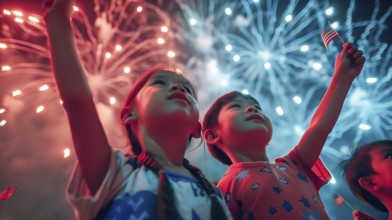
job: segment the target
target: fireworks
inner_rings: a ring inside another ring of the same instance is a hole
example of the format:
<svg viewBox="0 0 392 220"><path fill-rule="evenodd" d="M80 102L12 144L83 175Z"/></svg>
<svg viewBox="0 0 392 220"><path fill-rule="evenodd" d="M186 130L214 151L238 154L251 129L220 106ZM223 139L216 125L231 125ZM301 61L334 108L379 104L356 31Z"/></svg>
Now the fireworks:
<svg viewBox="0 0 392 220"><path fill-rule="evenodd" d="M171 50L171 42L172 34L170 30L170 17L156 6L145 2L125 1L115 1L109 2L96 0L94 9L95 15L89 16L80 8L75 5L72 17L75 35L75 40L90 86L99 109L107 114L100 114L104 118L113 117L106 120L115 120L115 116L110 116L121 104L125 94L129 91L134 80L139 73L151 66L160 63L170 63L176 52ZM44 112L50 106L56 105L59 110L61 102L57 94L51 72L46 37L46 29L42 17L24 12L4 9L0 17L3 22L0 43L0 53L7 59L2 59L1 66L1 80L11 80L10 86L5 87L8 91L1 105L7 112L8 120L12 120L11 117L24 109L27 114Z"/></svg>
<svg viewBox="0 0 392 220"><path fill-rule="evenodd" d="M296 144L299 138L292 134L302 134L327 87L331 79L335 58L341 47L341 41L332 42L328 52L324 48L320 32L328 22L341 34L344 40L352 42L364 51L367 61L361 75L354 82L339 120L325 147L326 156L336 157L339 153L338 144L352 145L372 133L372 138L386 138L390 126L392 107L387 98L391 96L390 84L391 80L391 47L384 41L386 28L385 22L391 19L392 7L383 8L378 0L374 5L367 5L365 9L374 8L370 15L356 14L363 6L353 0L348 3L345 15L340 17L334 16L334 5L324 2L310 0L306 1L242 1L238 2L177 0L182 4L184 25L180 29L185 42L195 42L187 46L191 63L188 67L198 78L200 91L206 92L207 104L212 103L211 96L235 89L240 91L246 90L260 100L264 110L271 118L276 128L272 143L290 148ZM303 99L301 103L292 100L295 95ZM274 154L283 150L279 149Z"/></svg>
<svg viewBox="0 0 392 220"><path fill-rule="evenodd" d="M177 0L167 4L127 0L113 1L94 0L93 14L86 14L82 8L74 6L73 21L76 44L101 117L111 143L122 146L126 140L121 135L118 119L118 109L138 74L154 64L179 62L178 66L197 86L201 110L203 114L216 97L231 90L237 90L251 94L257 98L275 126L269 154L276 156L284 154L296 144L306 128L331 79L335 58L341 47L341 41L331 42L327 52L319 34L328 20L345 41L352 42L364 51L367 61L361 74L353 83L338 121L324 147L323 157L337 158L348 152L347 147L363 141L387 138L391 129L392 113L391 90L392 70L392 48L386 24L392 20L392 7L379 1L364 4L359 1L352 0L335 5L327 1L305 0L274 1L270 0L216 1L208 0ZM17 129L31 139L37 138L32 132L38 125L42 127L49 126L43 119L54 121L50 126L57 140L60 125L66 123L59 98L56 91L50 68L45 25L40 16L10 9L2 9L0 16L1 23L0 42L0 79L2 83L0 105L0 128L7 134ZM206 171L207 176L218 180L225 168L209 157L205 159L205 152L200 147L186 155L203 168L213 167L217 169ZM60 149L47 149L40 143L38 151L57 152L59 158L73 158L71 143L65 142ZM13 148L10 143L20 143L2 136L5 144L10 146L4 155L10 155ZM27 131L22 130L31 123L33 128ZM64 142L64 136L57 142Z"/></svg>

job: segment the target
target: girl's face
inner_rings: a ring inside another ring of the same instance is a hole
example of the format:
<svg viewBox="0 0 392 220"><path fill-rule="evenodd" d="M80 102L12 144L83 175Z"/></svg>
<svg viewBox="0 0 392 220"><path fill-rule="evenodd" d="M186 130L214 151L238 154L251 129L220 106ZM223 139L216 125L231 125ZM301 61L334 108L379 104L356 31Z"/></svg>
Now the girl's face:
<svg viewBox="0 0 392 220"><path fill-rule="evenodd" d="M243 148L249 140L257 144L261 141L268 143L272 136L272 125L270 119L264 114L259 105L254 100L241 97L237 97L225 104L220 111L218 118L218 133L226 143L232 143L233 147L239 148ZM237 151L242 149L231 149ZM250 151L256 149L247 149Z"/></svg>
<svg viewBox="0 0 392 220"><path fill-rule="evenodd" d="M199 123L199 110L195 92L191 84L181 76L175 73L168 71L158 71L153 73L138 93L134 102L134 106L137 112L139 123L146 125L148 127L162 127L160 126L174 127L180 123L186 126L193 127Z"/></svg>

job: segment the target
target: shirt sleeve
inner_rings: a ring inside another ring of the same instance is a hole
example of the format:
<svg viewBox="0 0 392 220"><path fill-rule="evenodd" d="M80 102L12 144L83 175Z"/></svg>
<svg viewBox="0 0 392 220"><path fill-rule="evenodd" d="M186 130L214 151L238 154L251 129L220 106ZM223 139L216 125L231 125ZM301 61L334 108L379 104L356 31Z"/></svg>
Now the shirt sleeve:
<svg viewBox="0 0 392 220"><path fill-rule="evenodd" d="M235 184L231 181L229 180L236 178L229 178L226 176L221 179L217 186L221 192L224 200L226 203L228 208L231 215L229 219L241 219L241 211L237 203L236 195L237 189L235 189Z"/></svg>
<svg viewBox="0 0 392 220"><path fill-rule="evenodd" d="M287 156L293 163L307 174L307 175L311 180L317 190L318 190L323 186L327 184L332 177L330 172L325 166L319 157L310 169L309 168L303 161L298 153L297 148L296 146Z"/></svg>
<svg viewBox="0 0 392 220"><path fill-rule="evenodd" d="M70 179L66 192L66 197L68 201L74 209L74 212L77 219L91 219L95 217L101 209L117 195L124 187L126 183L126 180L133 170L132 166L126 163L126 160L122 152L111 150L111 155L108 170L98 190L94 196L91 196L84 178L83 178L79 164L77 164Z"/></svg>
<svg viewBox="0 0 392 220"><path fill-rule="evenodd" d="M226 219L229 220L233 219L232 218L230 211L225 201L225 199L220 190L220 189L214 186L215 190L216 193L215 193L219 199L219 201L226 215Z"/></svg>

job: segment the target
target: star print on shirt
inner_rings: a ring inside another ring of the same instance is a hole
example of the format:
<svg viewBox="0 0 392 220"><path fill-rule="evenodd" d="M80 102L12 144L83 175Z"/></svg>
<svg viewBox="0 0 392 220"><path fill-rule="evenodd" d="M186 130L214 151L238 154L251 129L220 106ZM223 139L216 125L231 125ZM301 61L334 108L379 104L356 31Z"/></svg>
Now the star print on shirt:
<svg viewBox="0 0 392 220"><path fill-rule="evenodd" d="M287 179L280 177L279 176L279 180L281 183L288 184L289 181Z"/></svg>
<svg viewBox="0 0 392 220"><path fill-rule="evenodd" d="M230 203L231 201L231 193L229 192L227 193L226 194L225 199L226 203Z"/></svg>
<svg viewBox="0 0 392 220"><path fill-rule="evenodd" d="M275 207L269 207L269 208L268 212L272 215L276 214L278 211Z"/></svg>
<svg viewBox="0 0 392 220"><path fill-rule="evenodd" d="M247 214L249 220L251 220L255 219L255 217L252 211L249 210Z"/></svg>
<svg viewBox="0 0 392 220"><path fill-rule="evenodd" d="M243 170L238 174L237 179L239 182L240 182L248 176L248 170Z"/></svg>
<svg viewBox="0 0 392 220"><path fill-rule="evenodd" d="M282 190L278 187L271 187L273 188L273 192L278 193L276 194L280 194L280 193Z"/></svg>
<svg viewBox="0 0 392 220"><path fill-rule="evenodd" d="M298 200L298 201L303 203L306 208L310 208L311 206L309 202L306 198L302 196L301 199Z"/></svg>
<svg viewBox="0 0 392 220"><path fill-rule="evenodd" d="M243 204L241 200L237 200L236 203L239 209L242 210Z"/></svg>
<svg viewBox="0 0 392 220"><path fill-rule="evenodd" d="M251 185L251 190L254 191L258 189L259 189L260 185L258 182Z"/></svg>
<svg viewBox="0 0 392 220"><path fill-rule="evenodd" d="M297 177L301 180L305 182L308 182L307 176L304 175L299 172L298 171Z"/></svg>
<svg viewBox="0 0 392 220"><path fill-rule="evenodd" d="M315 211L314 213L311 209L307 209L307 212L305 213L301 212L301 214L304 218L306 220L322 220L321 216L320 215L320 211Z"/></svg>
<svg viewBox="0 0 392 220"><path fill-rule="evenodd" d="M291 212L293 208L290 202L286 200L284 200L282 204L282 206L287 212Z"/></svg>
<svg viewBox="0 0 392 220"><path fill-rule="evenodd" d="M319 204L320 204L319 198L317 196L313 195L312 200L313 198L314 203Z"/></svg>
<svg viewBox="0 0 392 220"><path fill-rule="evenodd" d="M278 169L282 171L286 171L288 168L286 166L282 165L277 165Z"/></svg>
<svg viewBox="0 0 392 220"><path fill-rule="evenodd" d="M260 172L266 172L271 173L272 171L273 170L269 167L264 167L260 169Z"/></svg>

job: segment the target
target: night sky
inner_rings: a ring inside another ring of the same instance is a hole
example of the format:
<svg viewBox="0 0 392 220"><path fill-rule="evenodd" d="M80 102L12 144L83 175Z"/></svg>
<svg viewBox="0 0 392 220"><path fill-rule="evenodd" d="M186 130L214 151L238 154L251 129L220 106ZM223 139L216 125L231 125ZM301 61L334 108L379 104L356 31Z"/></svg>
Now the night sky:
<svg viewBox="0 0 392 220"><path fill-rule="evenodd" d="M351 208L344 203L340 208L333 202L332 193L340 193L350 205L381 220L388 219L386 215L365 205L353 196L340 176L336 166L346 155L350 148L369 141L391 138L392 120L391 88L392 72L391 26L392 20L392 7L388 1L381 1L380 5L361 0L341 1L329 1L299 0L297 4L293 4L293 26L282 13L293 1L282 1L273 9L261 11L254 6L255 2L229 3L225 1L189 0L137 2L144 6L143 11L130 22L125 22L128 17L111 17L124 22L116 29L109 25L112 21L105 21L102 16L111 1L100 1L101 9L99 13L94 11L92 1L76 1L77 6L85 11L89 19L88 24L75 19L80 36L77 43L97 105L98 110L111 144L120 150L127 152L127 142L123 135L118 116L122 101L140 72L148 67L158 63L176 63L195 84L199 95L201 117L216 97L233 89L248 92L260 100L263 108L272 119L275 133L269 147L270 159L288 152L298 141L330 81L333 71L333 62L342 44L337 40L333 41L327 52L319 36L321 25L325 20L340 22L337 30L344 40L351 41L364 51L367 61L361 74L353 84L340 117L325 146L321 157L334 176L337 183L330 183L321 189L320 193L331 219L343 220L351 219ZM0 201L0 220L23 219L74 219L72 209L65 200L65 189L72 170L76 162L66 116L60 104L50 70L44 29L36 28L27 23L19 24L4 13L3 9L24 11L23 19L31 15L43 15L42 0L0 0L1 13L0 18L0 163L0 191L10 187L18 187L10 201ZM201 140L195 140L185 156L202 169L210 180L217 182L227 168L212 158ZM122 51L129 51L137 45L144 45L124 60L113 50L108 59L109 48L115 48L116 44L122 44ZM128 33L135 30L151 28L155 30L135 40L120 35L118 30ZM334 14L330 17L325 16L324 9L334 7ZM137 8L136 1L126 11L127 15ZM87 36L85 27L91 27L94 36ZM164 45L157 45L155 38L165 39ZM177 55L172 59L166 55L171 50ZM97 44L102 44L104 49L98 54ZM164 25L170 28L167 33L160 28ZM9 45L7 49L1 49L3 41ZM306 45L310 51L299 51ZM256 14L266 20L256 20ZM20 90L23 94L15 95L15 90ZM247 13L255 15L254 21ZM38 26L45 27L41 20ZM318 6L304 9L313 4ZM271 43L276 36L276 44ZM223 9L231 9L229 13Z"/></svg>

